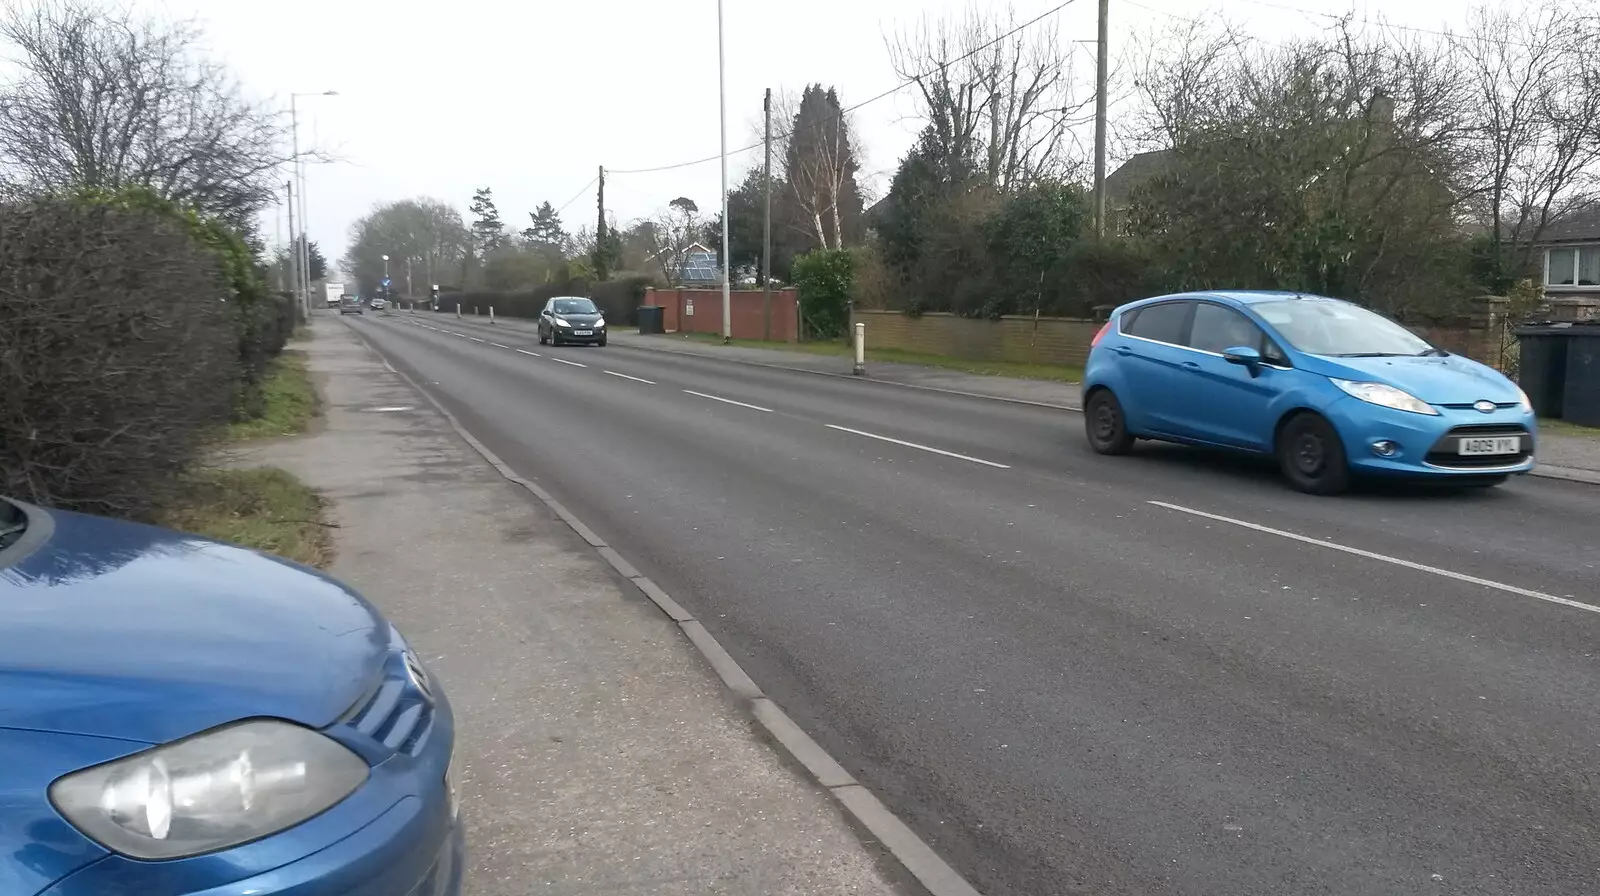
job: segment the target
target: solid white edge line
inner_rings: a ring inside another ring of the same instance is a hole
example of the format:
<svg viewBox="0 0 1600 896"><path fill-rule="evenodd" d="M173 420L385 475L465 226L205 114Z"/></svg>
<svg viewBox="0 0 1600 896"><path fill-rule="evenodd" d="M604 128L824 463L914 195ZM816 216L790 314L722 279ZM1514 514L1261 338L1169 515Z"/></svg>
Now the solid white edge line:
<svg viewBox="0 0 1600 896"><path fill-rule="evenodd" d="M1536 599L1594 613L1600 613L1600 607L1570 599L1399 558L1373 552L1266 526L1160 501L1150 500L1149 504L1180 512L1343 552L1504 592Z"/></svg>
<svg viewBox="0 0 1600 896"><path fill-rule="evenodd" d="M490 345L497 348L506 349L510 347L502 344L496 343L491 342Z"/></svg>
<svg viewBox="0 0 1600 896"><path fill-rule="evenodd" d="M522 349L515 349L517 352L534 357L543 357L538 353Z"/></svg>
<svg viewBox="0 0 1600 896"><path fill-rule="evenodd" d="M578 367L587 367L587 365L581 363L559 358L552 358L550 359L565 364Z"/></svg>
<svg viewBox="0 0 1600 896"><path fill-rule="evenodd" d="M825 424L828 428L932 453L1000 469L1011 469L1008 465L956 453L928 446L832 424Z"/></svg>
<svg viewBox="0 0 1600 896"><path fill-rule="evenodd" d="M603 372L610 375L646 384L655 385L656 382L629 375L608 370L604 370Z"/></svg>
<svg viewBox="0 0 1600 896"><path fill-rule="evenodd" d="M762 412L773 413L771 409L766 408L691 390L682 390L684 393L707 399L747 408Z"/></svg>

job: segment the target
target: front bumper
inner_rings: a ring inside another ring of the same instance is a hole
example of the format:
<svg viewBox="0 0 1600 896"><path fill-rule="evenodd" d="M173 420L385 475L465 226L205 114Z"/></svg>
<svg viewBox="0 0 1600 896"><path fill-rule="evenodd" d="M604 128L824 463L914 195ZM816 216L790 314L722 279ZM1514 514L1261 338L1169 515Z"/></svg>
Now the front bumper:
<svg viewBox="0 0 1600 896"><path fill-rule="evenodd" d="M599 328L574 328L570 329L556 328L552 331L554 336L562 343L577 344L600 343L606 341L606 327ZM588 330L590 335L578 335L579 330Z"/></svg>
<svg viewBox="0 0 1600 896"><path fill-rule="evenodd" d="M1328 415L1342 439L1351 468L1360 473L1430 479L1465 479L1522 474L1533 469L1538 436L1534 415L1518 407L1500 408L1488 415L1471 409L1441 408L1438 417L1388 409L1345 396L1328 409ZM1516 455L1462 456L1456 447L1461 437L1518 436L1522 450ZM1384 441L1396 446L1393 455L1383 457L1373 447Z"/></svg>

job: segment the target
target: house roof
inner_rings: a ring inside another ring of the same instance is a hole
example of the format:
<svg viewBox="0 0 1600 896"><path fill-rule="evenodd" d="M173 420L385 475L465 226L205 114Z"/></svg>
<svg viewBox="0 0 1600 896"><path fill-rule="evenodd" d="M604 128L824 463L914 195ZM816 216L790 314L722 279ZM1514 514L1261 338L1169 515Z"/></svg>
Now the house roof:
<svg viewBox="0 0 1600 896"><path fill-rule="evenodd" d="M1108 204L1115 204L1128 200L1136 188L1165 172L1170 165L1173 154L1171 148L1135 154L1105 178L1105 187Z"/></svg>
<svg viewBox="0 0 1600 896"><path fill-rule="evenodd" d="M1537 241L1540 244L1575 242L1600 241L1600 203L1595 203L1573 210L1559 217L1545 226Z"/></svg>

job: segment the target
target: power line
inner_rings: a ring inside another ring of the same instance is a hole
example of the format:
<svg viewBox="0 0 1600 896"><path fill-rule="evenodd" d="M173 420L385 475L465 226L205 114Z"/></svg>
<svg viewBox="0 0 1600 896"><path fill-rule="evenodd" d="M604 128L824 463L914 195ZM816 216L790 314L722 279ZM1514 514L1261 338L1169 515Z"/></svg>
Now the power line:
<svg viewBox="0 0 1600 896"><path fill-rule="evenodd" d="M594 186L598 179L598 175L591 179L581 190L556 210L558 216L576 201L584 196L590 187Z"/></svg>
<svg viewBox="0 0 1600 896"><path fill-rule="evenodd" d="M1065 0L1048 10L958 57L944 62L944 66L964 61L994 46L1049 17L1057 13L1078 0ZM913 84L936 73L938 69L933 69L906 80L899 84L872 97L840 110L841 117L886 98ZM612 174L642 174L673 170L716 161L722 157L718 154L695 160L641 169L607 169ZM730 156L761 148L766 142L762 141L728 152ZM775 140L793 137L795 132L790 131L775 135Z"/></svg>
<svg viewBox="0 0 1600 896"><path fill-rule="evenodd" d="M1404 25L1364 18L1358 19L1354 18L1353 13L1347 15L1311 10L1260 0L1243 0L1253 5L1328 19L1334 21L1351 21L1361 24L1458 40L1466 37L1476 42L1522 47L1528 49L1543 49L1533 44L1507 39L1499 39L1461 35L1448 31Z"/></svg>

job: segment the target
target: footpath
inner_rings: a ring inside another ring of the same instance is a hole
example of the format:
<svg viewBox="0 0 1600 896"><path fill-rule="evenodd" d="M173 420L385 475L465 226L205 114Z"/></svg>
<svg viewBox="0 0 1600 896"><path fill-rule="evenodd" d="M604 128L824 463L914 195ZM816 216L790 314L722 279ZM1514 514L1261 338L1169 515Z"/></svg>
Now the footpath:
<svg viewBox="0 0 1600 896"><path fill-rule="evenodd" d="M866 378L877 382L1079 410L1081 395L1078 384L987 375L909 364L872 361L869 333ZM610 344L636 349L710 357L734 362L846 377L852 376L852 359L844 357L748 346L726 346L670 335L641 336L635 332L615 329L609 336ZM1540 431L1535 476L1600 485L1600 435L1570 433L1548 426ZM495 327L532 332L537 328L531 321L497 319ZM467 316L459 320L464 325L487 325L487 318Z"/></svg>
<svg viewBox="0 0 1600 896"><path fill-rule="evenodd" d="M880 845L859 835L834 799L783 754L670 620L544 504L502 476L464 441L440 413L362 344L336 316L318 314L305 350L324 399L323 426L311 435L253 446L240 461L285 467L330 500L337 555L330 572L361 591L406 632L446 688L458 721L457 771L470 858L466 892L472 896L547 894L774 894L907 894L921 891Z"/></svg>

